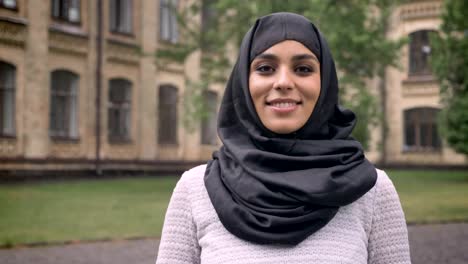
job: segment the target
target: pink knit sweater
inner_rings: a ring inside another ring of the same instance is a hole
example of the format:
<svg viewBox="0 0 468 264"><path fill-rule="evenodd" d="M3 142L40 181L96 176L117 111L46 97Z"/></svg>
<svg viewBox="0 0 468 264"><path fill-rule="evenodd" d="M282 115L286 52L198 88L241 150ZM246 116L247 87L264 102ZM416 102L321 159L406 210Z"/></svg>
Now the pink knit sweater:
<svg viewBox="0 0 468 264"><path fill-rule="evenodd" d="M259 245L239 239L227 231L221 223L212 205L205 188L203 179L206 165L194 168L184 173L175 188L167 210L156 264L191 264L198 263L207 264L282 263L295 264L310 263L343 264L347 263L358 264L362 263L385 264L410 263L409 247L405 219L398 196L392 183L384 171L378 170L378 177L376 185L362 197L353 203L340 208L336 216L324 227L296 246L272 245Z"/></svg>

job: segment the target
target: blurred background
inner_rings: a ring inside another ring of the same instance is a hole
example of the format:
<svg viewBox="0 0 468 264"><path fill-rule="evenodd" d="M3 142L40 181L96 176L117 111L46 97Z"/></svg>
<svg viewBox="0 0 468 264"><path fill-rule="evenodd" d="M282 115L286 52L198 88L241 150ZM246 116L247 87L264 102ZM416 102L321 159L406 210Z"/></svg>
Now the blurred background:
<svg viewBox="0 0 468 264"><path fill-rule="evenodd" d="M216 130L216 113L242 37L258 17L274 12L288 11L303 14L316 24L328 41L339 71L341 103L357 114L358 122L353 135L363 144L368 158L380 168L385 168L397 187L409 225L464 222L468 220L468 106L468 3L464 0L416 0L412 1L362 0L247 1L241 0L0 0L0 248L61 243L66 242L159 237L169 197L181 172L196 165L205 163L220 145Z"/></svg>

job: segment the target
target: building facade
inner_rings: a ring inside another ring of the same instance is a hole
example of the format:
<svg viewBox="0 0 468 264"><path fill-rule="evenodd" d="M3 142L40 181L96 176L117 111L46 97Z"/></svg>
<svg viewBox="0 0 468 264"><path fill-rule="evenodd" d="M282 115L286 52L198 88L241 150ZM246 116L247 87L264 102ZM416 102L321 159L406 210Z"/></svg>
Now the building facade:
<svg viewBox="0 0 468 264"><path fill-rule="evenodd" d="M187 79L198 79L200 64L199 55L196 51L184 63L159 66L154 55L158 48L177 43L180 39L176 18L171 5L183 5L174 0L147 1L141 0L54 0L50 1L0 0L0 171L52 170L168 170L196 164L207 160L218 143L215 136L214 114L188 134L182 123L183 111L183 98ZM219 91L211 90L206 95L212 105L217 106L220 96Z"/></svg>
<svg viewBox="0 0 468 264"><path fill-rule="evenodd" d="M429 60L431 52L429 33L439 29L441 22L440 16L443 6L443 0L420 1L410 1L396 8L389 20L387 36L391 39L407 38L408 42L400 52L400 66L387 68L384 79L375 79L370 85L379 97L385 117L385 125L374 129L373 134L373 143L369 155L375 162L392 165L467 166L468 160L466 156L454 152L442 139L437 128L437 114L442 107L440 102L439 85L437 80L430 70Z"/></svg>
<svg viewBox="0 0 468 264"><path fill-rule="evenodd" d="M194 52L181 64L160 64L154 54L158 49L183 41L172 6L182 7L187 1L167 0L152 1L140 0L59 0L43 1L21 0L0 0L0 171L7 172L21 171L126 170L170 170L186 168L207 161L219 144L216 134L215 114L189 131L183 124L184 110L184 94L187 90L188 80L198 80L200 73L200 52ZM430 71L427 60L431 53L428 32L439 29L442 0L412 1L397 8L389 20L388 37L394 39L409 37L409 43L401 52L401 68L387 68L385 78L372 80L369 84L382 104L386 125L373 128L371 146L367 156L376 163L426 165L468 165L467 158L452 151L443 141L438 133L435 117L440 108L438 83ZM209 89L204 95L211 105L210 112L215 113L223 91L220 86Z"/></svg>

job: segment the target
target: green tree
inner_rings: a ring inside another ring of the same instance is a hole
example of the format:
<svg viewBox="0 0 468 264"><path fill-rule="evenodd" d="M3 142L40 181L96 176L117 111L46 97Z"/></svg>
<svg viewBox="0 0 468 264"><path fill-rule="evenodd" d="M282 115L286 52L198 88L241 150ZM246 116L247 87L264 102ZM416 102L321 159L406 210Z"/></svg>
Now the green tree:
<svg viewBox="0 0 468 264"><path fill-rule="evenodd" d="M358 116L358 123L353 135L367 147L369 136L369 125L376 123L378 119L377 102L365 85L365 79L379 75L383 75L383 69L387 66L396 64L397 58L396 54L402 43L401 41L391 41L385 37L387 20L390 13L397 1L381 0L308 0L300 1L266 0L253 1L245 0L203 0L195 3L181 12L179 21L184 33L185 41L177 47L172 47L159 51L159 58L171 59L177 57L174 52L182 50L186 52L197 49L202 50L202 85L191 85L200 89L205 89L208 84L216 82L226 82L232 62L229 57L229 48L238 47L245 33L258 17L274 12L286 11L301 14L307 17L319 27L326 37L335 59L339 72L341 98L345 105L355 111ZM196 106L192 116L202 116L203 108L199 106L201 100L191 100ZM194 15L201 15L202 19L201 27L194 23L186 23ZM190 95L201 93L191 90Z"/></svg>
<svg viewBox="0 0 468 264"><path fill-rule="evenodd" d="M433 48L431 63L434 71L441 83L441 92L443 108L439 117L439 122L442 134L450 146L454 148L457 152L468 154L468 19L466 15L468 12L468 2L465 0L452 0L450 1L445 1L440 32L434 34L431 39Z"/></svg>

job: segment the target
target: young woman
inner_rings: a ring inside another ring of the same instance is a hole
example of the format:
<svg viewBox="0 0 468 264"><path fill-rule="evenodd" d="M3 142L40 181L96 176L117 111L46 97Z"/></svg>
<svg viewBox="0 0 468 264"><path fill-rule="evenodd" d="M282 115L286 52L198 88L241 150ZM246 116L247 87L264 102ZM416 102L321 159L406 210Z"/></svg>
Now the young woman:
<svg viewBox="0 0 468 264"><path fill-rule="evenodd" d="M258 19L243 39L238 58L226 87L224 97L219 112L218 133L223 145L208 164L194 168L183 174L175 189L167 211L156 263L236 263L410 263L406 223L397 193L385 172L378 170L365 158L361 145L350 136L355 123L355 114L338 106L338 84L334 62L324 38L315 26L304 17L289 13L276 13Z"/></svg>

